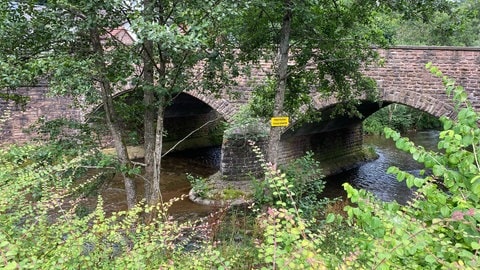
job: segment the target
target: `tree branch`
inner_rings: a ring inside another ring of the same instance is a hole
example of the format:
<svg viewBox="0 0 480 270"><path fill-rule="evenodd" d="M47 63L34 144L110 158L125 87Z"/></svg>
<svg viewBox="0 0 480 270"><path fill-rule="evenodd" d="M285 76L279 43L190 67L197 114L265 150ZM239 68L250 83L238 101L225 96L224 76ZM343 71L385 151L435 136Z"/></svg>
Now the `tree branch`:
<svg viewBox="0 0 480 270"><path fill-rule="evenodd" d="M218 120L222 118L221 116L209 121L208 121L201 126L196 129L192 131L179 141L167 151L162 155L162 159L165 156L174 149L181 143L184 141L196 132L198 131L209 124Z"/></svg>

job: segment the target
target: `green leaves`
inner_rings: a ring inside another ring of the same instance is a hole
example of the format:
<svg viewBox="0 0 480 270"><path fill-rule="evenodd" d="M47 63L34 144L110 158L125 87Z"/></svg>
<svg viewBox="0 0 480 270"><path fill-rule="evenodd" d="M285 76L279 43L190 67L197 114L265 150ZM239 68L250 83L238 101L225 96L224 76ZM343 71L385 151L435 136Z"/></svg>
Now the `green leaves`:
<svg viewBox="0 0 480 270"><path fill-rule="evenodd" d="M480 221L477 210L480 206L480 182L479 157L478 153L480 128L478 126L480 116L470 105L462 88L455 85L454 81L446 77L442 77L445 86L459 108L457 119L453 120L442 117L444 130L440 132L437 152L426 151L423 147L418 147L392 129L384 129L385 136L392 139L398 148L411 154L414 159L425 166L425 178L416 177L396 167L390 167L387 172L396 175L398 181L405 181L408 187L416 187L415 192L416 196L407 205L399 207L394 203L379 203L363 192L354 189L348 184L344 185L347 195L359 207L348 207L347 211L351 222L359 225L365 233L371 237L369 246L359 239L359 243L366 246L364 259L368 262L369 268L405 267L412 268L423 268L427 265L433 268L477 268L476 255L479 248L480 235L477 229ZM443 76L440 70L430 65L426 65L436 76Z"/></svg>
<svg viewBox="0 0 480 270"><path fill-rule="evenodd" d="M477 26L480 19L477 11L480 7L477 0L450 1L434 0L432 1L419 1L415 2L395 1L388 1L387 5L396 7L393 12L386 12L380 17L381 27L389 36L390 40L395 44L402 45L425 45L448 46L478 46L480 41L478 38L479 31ZM404 10L410 15L405 17Z"/></svg>

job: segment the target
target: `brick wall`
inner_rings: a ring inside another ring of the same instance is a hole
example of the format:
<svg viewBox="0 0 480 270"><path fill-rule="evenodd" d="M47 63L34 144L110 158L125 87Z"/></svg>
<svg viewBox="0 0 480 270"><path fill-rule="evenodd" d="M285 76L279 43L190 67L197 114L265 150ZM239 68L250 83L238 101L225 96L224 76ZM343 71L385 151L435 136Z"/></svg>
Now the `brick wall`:
<svg viewBox="0 0 480 270"><path fill-rule="evenodd" d="M434 76L425 68L425 64L432 62L433 65L439 67L444 74L457 80L457 82L465 88L469 94L469 98L477 109L480 109L480 102L479 98L480 90L480 48L433 47L417 47L404 46L383 50L379 50L380 55L384 60L382 65L372 65L365 69L365 74L375 79L381 91L381 100L385 101L405 104L410 106L427 112L435 116L447 115L448 116L454 116L453 109L450 99L446 96L444 88L440 79Z"/></svg>
<svg viewBox="0 0 480 270"><path fill-rule="evenodd" d="M302 136L297 136L286 139L280 142L279 164L284 164L290 161L300 157L304 156L307 151L311 149L311 141L309 135L304 135Z"/></svg>
<svg viewBox="0 0 480 270"><path fill-rule="evenodd" d="M362 124L358 124L353 126L323 133L313 134L310 139L311 141L311 148L316 154L320 161L334 159L362 150L363 139Z"/></svg>
<svg viewBox="0 0 480 270"><path fill-rule="evenodd" d="M253 152L253 148L249 144L247 139L233 139L223 140L220 169L223 179L230 181L241 181L250 180L254 177L258 178L262 178L264 173L260 163L259 164L257 155ZM255 143L264 153L266 148L267 144L265 140L259 140Z"/></svg>
<svg viewBox="0 0 480 270"><path fill-rule="evenodd" d="M62 117L74 119L82 121L84 116L81 110L73 108L71 99L63 97L47 97L48 87L45 85L39 85L34 87L25 87L15 90L15 93L30 97L30 100L24 108L17 106L12 101L8 102L0 99L0 119L5 113L10 114L3 123L0 120L0 144L17 143L23 143L31 139L35 134L29 135L23 131L42 117L46 120L52 120Z"/></svg>

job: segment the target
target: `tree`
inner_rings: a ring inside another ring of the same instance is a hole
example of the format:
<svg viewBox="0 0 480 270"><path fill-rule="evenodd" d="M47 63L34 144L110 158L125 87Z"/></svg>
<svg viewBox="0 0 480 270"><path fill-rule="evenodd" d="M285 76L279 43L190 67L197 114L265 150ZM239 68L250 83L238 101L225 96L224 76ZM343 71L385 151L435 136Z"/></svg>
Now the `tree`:
<svg viewBox="0 0 480 270"><path fill-rule="evenodd" d="M430 16L405 16L400 12L393 10L380 14L377 19L381 27L394 44L403 45L425 45L448 46L476 46L480 45L480 28L478 27L480 23L480 2L472 0L464 0L460 1L447 1L444 8L430 13Z"/></svg>
<svg viewBox="0 0 480 270"><path fill-rule="evenodd" d="M144 100L145 112L144 121L145 125L144 134L146 158L146 178L152 181L145 181L146 198L148 204L157 204L160 200L160 179L163 138L163 118L165 109L176 95L190 89L201 88L207 91L217 91L228 82L228 78L234 73L226 74L224 68L232 68L234 64L232 54L227 55L229 48L225 40L219 38L221 33L216 31L227 17L228 8L231 14L236 12L227 7L228 1L154 1L144 0L142 16L131 16L130 22L142 45L143 79L141 86L144 92Z"/></svg>
<svg viewBox="0 0 480 270"><path fill-rule="evenodd" d="M101 100L106 114L106 122L114 141L121 171L124 176L128 207L132 208L136 202L135 182L132 177L135 170L129 159L118 113L113 106L113 94L123 90L130 84L144 91L146 156L147 162L145 182L147 203L154 205L160 201L160 180L163 128L163 116L165 108L175 96L184 91L199 87L207 91L214 91L228 81L229 74L223 72L228 65L226 59L233 59L224 53L228 46L213 30L227 18L226 1L145 1L141 3L110 0L78 1L59 1L53 0L42 6L35 5L37 1L25 1L14 4L2 3L2 25L0 29L2 52L1 56L2 88L33 84L40 78L47 80L54 95L69 95L76 99L78 104L91 104ZM135 44L126 44L113 32L123 25L131 27L138 38Z"/></svg>
<svg viewBox="0 0 480 270"><path fill-rule="evenodd" d="M114 141L119 162L122 168L127 196L127 203L130 209L136 203L135 184L129 172L132 166L127 153L126 147L123 142L119 123L113 105L112 97L116 83L120 82L120 76L130 72L132 68L119 67L113 63L122 60L114 57L118 51L107 50L107 46L117 46L128 51L121 42L107 37L109 33L107 29L111 30L121 22L114 14L118 11L112 3L102 1L82 2L75 4L65 1L49 1L48 6L37 5L37 1L24 1L18 2L2 3L2 26L0 30L2 52L0 60L2 64L2 89L8 88L12 90L19 86L35 84L39 80L48 80L51 92L60 95L70 95L76 98L78 102L82 95L87 103L95 101L100 97L107 115L106 122Z"/></svg>
<svg viewBox="0 0 480 270"><path fill-rule="evenodd" d="M305 117L299 107L307 106L306 112L312 112L310 94L315 91L321 96L335 96L344 106L338 110L354 112L355 102L352 98L365 93L369 95L373 94L373 81L363 76L359 71L360 67L374 59L375 53L370 47L375 44L385 44L383 37L377 33L371 22L373 11L376 7L376 1L251 1L251 8L244 13L243 18L246 29L242 29L245 34L239 36L239 42L246 60L257 60L262 57L274 61L275 99L272 112L268 116L278 116L286 113L296 118ZM278 146L282 130L277 128L271 128L267 158L273 164L277 163ZM262 50L262 54L257 53Z"/></svg>
<svg viewBox="0 0 480 270"><path fill-rule="evenodd" d="M279 45L278 56L278 74L277 78L278 82L275 95L273 116L279 116L284 111L284 105L285 93L287 89L288 61L290 42L290 38L292 19L292 1L288 0L285 0L284 4L285 10L282 22ZM267 155L269 160L272 164L276 164L278 160L279 144L281 133L280 129L271 128L269 138Z"/></svg>
<svg viewBox="0 0 480 270"><path fill-rule="evenodd" d="M252 0L240 19L239 26L236 31L239 45L242 50L244 60L251 61L266 59L274 62L274 71L271 75L276 83L274 91L256 91L261 95L270 95L274 92L274 104L265 107L273 108L266 117L288 114L296 120L306 120L310 121L318 119L311 105L311 94L315 93L321 97L334 97L341 106L337 106L336 112L359 116L356 106L359 102L357 98L361 96L371 99L375 98L375 82L361 74L360 68L375 60L376 56L373 46L386 46L389 42L375 20L377 14L391 10L396 10L408 16L428 16L432 10L443 8L445 0L416 1L414 5L408 1L384 1L362 0L350 1L312 0L304 1L284 0L260 1ZM267 157L270 163L276 164L279 141L282 130L278 128L271 128Z"/></svg>

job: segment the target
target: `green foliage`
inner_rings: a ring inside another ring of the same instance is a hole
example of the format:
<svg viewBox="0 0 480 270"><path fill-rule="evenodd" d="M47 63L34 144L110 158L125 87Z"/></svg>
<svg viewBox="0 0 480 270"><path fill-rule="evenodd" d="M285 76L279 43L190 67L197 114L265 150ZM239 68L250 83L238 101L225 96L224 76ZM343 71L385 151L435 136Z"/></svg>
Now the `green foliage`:
<svg viewBox="0 0 480 270"><path fill-rule="evenodd" d="M408 186L417 188L416 196L407 206L401 206L394 202L388 203L381 203L363 191L354 190L350 185L345 184L348 196L359 207L348 207L347 211L350 218L366 235L356 241L367 243L359 256L364 267L381 269L396 268L418 268L475 269L479 267L478 254L480 239L478 228L480 221L480 181L480 167L478 163L478 148L480 140L480 129L478 125L480 114L473 109L464 90L451 79L443 75L438 69L428 64L427 66L433 74L441 77L447 92L458 106L457 120L452 120L442 116L443 130L439 135L438 152L426 151L422 146L416 146L406 138L402 138L399 133L390 129L385 129L385 136L394 140L398 148L411 154L414 159L425 166L425 176L416 176L394 167L389 168L388 172L396 174L399 181L405 181Z"/></svg>
<svg viewBox="0 0 480 270"><path fill-rule="evenodd" d="M228 185L225 187L222 185L215 185L215 180L208 178L200 177L196 177L190 174L187 174L187 178L190 183L192 188L196 195L202 198L216 200L232 200L240 198L244 198L248 195L243 191Z"/></svg>
<svg viewBox="0 0 480 270"><path fill-rule="evenodd" d="M260 261L258 266L262 269L349 269L356 260L356 251L360 246L354 239L362 235L359 230L347 227L341 216L337 216L333 213L323 216L321 220L317 219L318 215L306 215L308 208L297 203L295 198L296 194L291 191L293 185L286 185L289 181L286 174L272 168L267 168L265 182L270 183L271 193L277 193L273 196L266 194L264 196L277 197L274 205L267 207L266 211L260 213L257 218L262 234L257 241L257 250ZM325 200L316 205L316 211L323 211L327 201ZM307 157L304 162L310 163Z"/></svg>
<svg viewBox="0 0 480 270"><path fill-rule="evenodd" d="M73 119L59 118L47 121L44 117L40 117L35 124L29 127L27 131L33 134L37 134L36 141L43 142L48 141L51 145L55 145L64 152L71 151L73 156L75 151L84 152L97 146L99 139L96 130L91 127L86 123L82 123Z"/></svg>
<svg viewBox="0 0 480 270"><path fill-rule="evenodd" d="M187 174L187 178L196 194L201 197L204 198L208 198L212 196L213 187L212 186L208 179L201 177L196 177L190 174Z"/></svg>
<svg viewBox="0 0 480 270"><path fill-rule="evenodd" d="M227 139L235 139L254 140L263 139L267 137L269 129L264 119L257 116L253 114L250 105L242 106L239 111L234 115L232 121L230 122L225 130L224 137Z"/></svg>
<svg viewBox="0 0 480 270"><path fill-rule="evenodd" d="M165 108L180 92L199 89L210 92L220 92L239 73L230 41L218 31L230 17L237 14L235 1L196 0L180 1L133 1L101 0L83 1L64 0L60 1L49 1L40 8L35 1L16 1L1 4L0 19L0 90L14 90L21 86L35 85L39 80L48 85L49 92L55 96L67 96L74 101L74 105L87 109L101 101L106 111L105 121L117 147L130 143L141 143L141 138L147 138L146 156L153 156L154 149L161 149L162 145L155 145L155 137L163 136L163 122L154 119L164 116ZM152 196L147 196L148 202L158 199L159 174L148 176L145 195L152 189ZM137 173L138 169L131 166L124 151L118 151L121 171L125 173L125 181L129 182L128 176ZM134 93L145 94L131 97L142 102L113 102L114 94L132 89ZM136 195L133 188L126 191L129 207L133 207ZM159 166L160 159L154 159L146 166ZM0 95L13 100L15 96ZM142 124L146 124L148 128L143 129ZM77 142L70 137L70 142ZM153 174L154 170L146 169ZM148 134L139 135L143 131ZM138 112L149 111L145 114Z"/></svg>
<svg viewBox="0 0 480 270"><path fill-rule="evenodd" d="M31 145L21 146L11 145L6 152L2 154L2 164L13 164L21 170L26 169L34 170L37 169L41 170L45 167L51 167L60 166L65 163L67 164L73 160L78 160L74 166L68 166L58 171L53 175L45 176L42 182L32 183L32 199L37 200L43 197L50 184L58 187L67 188L72 185L78 185L82 178L86 177L88 167L105 168L103 173L99 173L84 183L77 187L73 193L85 196L89 196L95 193L98 187L102 185L104 181L110 177L113 172L112 167L116 162L108 156L105 156L98 152L92 151L85 152L78 149L72 149L64 148L52 142L52 144L40 145L35 146ZM15 173L11 177L21 177ZM10 178L4 178L8 182Z"/></svg>
<svg viewBox="0 0 480 270"><path fill-rule="evenodd" d="M426 113L404 105L398 104L392 104L383 108L371 115L363 121L363 129L365 133L377 135L383 133L384 127L389 127L400 132L404 132L412 130L437 129L441 127L441 122L436 118Z"/></svg>
<svg viewBox="0 0 480 270"><path fill-rule="evenodd" d="M255 192L254 197L256 202L261 206L279 207L284 208L296 207L302 215L302 217L309 218L317 217L323 213L322 210L330 200L320 197L325 185L323 180L323 175L319 166L319 162L313 158L314 154L308 151L305 156L297 159L283 167L278 171L266 170L266 180L254 180ZM255 147L256 155L261 155L260 150Z"/></svg>
<svg viewBox="0 0 480 270"><path fill-rule="evenodd" d="M222 198L226 200L239 199L237 198L245 197L245 193L242 191L234 188L228 187L222 190Z"/></svg>
<svg viewBox="0 0 480 270"><path fill-rule="evenodd" d="M480 20L480 6L478 1L474 0L463 0L461 1L445 1L445 5L440 8L432 8L427 16L404 16L403 10L397 11L380 13L376 18L380 27L393 44L402 45L426 45L449 46L480 46L480 31L478 27ZM420 3L424 1L417 1Z"/></svg>
<svg viewBox="0 0 480 270"><path fill-rule="evenodd" d="M291 208L287 210L286 208L269 208L265 217L260 224L264 230L262 243L259 246L259 257L263 260L266 265L260 269L316 269L323 268L323 263L320 259L316 245L315 234L308 232L306 223L298 216L298 212Z"/></svg>
<svg viewBox="0 0 480 270"><path fill-rule="evenodd" d="M338 106L338 113L358 113L355 109L356 102L353 98L364 94L370 99L375 99L377 93L374 81L362 75L359 69L362 65L375 60L377 53L370 48L372 44L379 46L386 45L386 40L377 26L372 22L376 10L380 9L377 1L303 1L294 3L278 1L254 1L248 1L249 5L240 12L232 32L241 50L239 57L253 67L250 62L259 63L259 69L263 69L259 61L263 60L270 61L277 65L282 23L287 10L291 8L291 28L289 32L289 57L287 89L283 98L285 105L282 109L290 115L311 117L305 114L316 111L312 108L311 92L316 92L322 97L335 97L342 106ZM259 115L267 117L271 116L273 106L271 97L274 97L279 81L278 66L275 67L270 75L271 79L256 89L255 97L258 102L254 104Z"/></svg>
<svg viewBox="0 0 480 270"><path fill-rule="evenodd" d="M169 206L177 199L167 203L147 207L141 204L127 212L104 213L102 200L99 196L97 207L91 212L83 206L81 198L74 196L76 192L89 183L95 181L95 177L88 179L80 185L64 185L63 172L79 167L87 156L79 156L54 165L45 163L41 164L28 159L39 148L29 145L21 147L14 147L0 150L0 184L2 188L2 195L0 199L0 255L2 259L0 267L4 269L70 269L74 268L91 269L132 269L177 268L176 265L182 269L206 269L226 267L231 264L230 260L225 259L220 252L208 245L190 252L181 249L196 240L200 248L209 240L203 235L195 236L194 224L188 222L182 223L168 219L166 214ZM148 224L144 224L140 214L149 212L155 209L159 217ZM32 195L36 186L42 186L43 195L37 200L32 200ZM228 258L235 261L235 255Z"/></svg>

